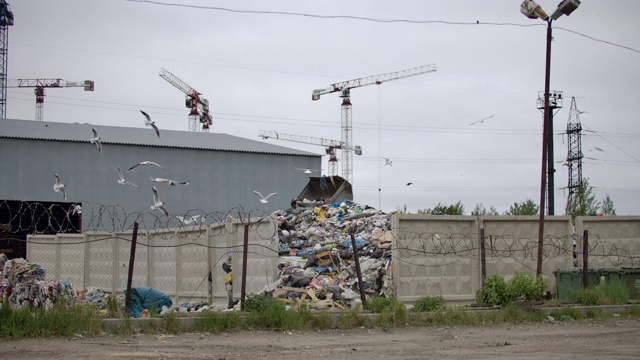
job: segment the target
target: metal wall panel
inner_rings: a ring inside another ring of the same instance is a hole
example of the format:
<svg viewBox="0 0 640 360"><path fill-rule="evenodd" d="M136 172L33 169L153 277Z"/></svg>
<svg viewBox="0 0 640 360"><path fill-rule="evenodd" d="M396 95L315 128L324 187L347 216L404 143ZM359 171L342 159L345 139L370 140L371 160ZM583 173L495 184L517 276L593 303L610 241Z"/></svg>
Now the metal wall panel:
<svg viewBox="0 0 640 360"><path fill-rule="evenodd" d="M98 152L94 145L89 143L1 138L0 146L0 199L39 201L63 201L61 194L53 191L54 173L59 174L66 188L68 202L83 202L83 230L112 231L131 229L134 220L143 223L147 227L176 227L180 224L174 216L189 213L231 212L236 217L239 206L245 212L256 214L289 208L291 199L299 194L307 183L307 176L296 168L321 168L321 156L285 155L155 147L128 145L104 144L102 153ZM118 185L117 166L124 171L140 161L154 161L163 166L168 172L154 166L141 166L125 174L125 178L138 186ZM154 184L172 217L171 222L159 211L150 209L153 200L152 189ZM190 182L188 186L168 186L151 182L150 176ZM264 193L278 192L266 205L259 202L254 190Z"/></svg>

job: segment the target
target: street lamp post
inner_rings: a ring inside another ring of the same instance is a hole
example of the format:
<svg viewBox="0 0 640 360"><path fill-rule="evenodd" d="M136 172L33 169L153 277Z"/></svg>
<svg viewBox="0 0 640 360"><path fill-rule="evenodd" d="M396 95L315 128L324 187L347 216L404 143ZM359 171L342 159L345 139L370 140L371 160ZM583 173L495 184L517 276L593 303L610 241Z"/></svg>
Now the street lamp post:
<svg viewBox="0 0 640 360"><path fill-rule="evenodd" d="M580 4L580 0L563 0L558 6L550 18L538 4L531 0L524 0L521 5L521 12L526 16L532 19L539 18L547 22L545 78L545 96L543 127L543 133L541 183L539 213L539 230L537 260L536 275L540 276L542 272L542 263L544 232L545 191L547 179L547 156L551 156L548 152L548 139L550 135L549 130L552 126L551 121L549 101L550 83L550 73L552 32L551 22L559 18L563 15L569 16ZM549 189L550 192L555 189Z"/></svg>

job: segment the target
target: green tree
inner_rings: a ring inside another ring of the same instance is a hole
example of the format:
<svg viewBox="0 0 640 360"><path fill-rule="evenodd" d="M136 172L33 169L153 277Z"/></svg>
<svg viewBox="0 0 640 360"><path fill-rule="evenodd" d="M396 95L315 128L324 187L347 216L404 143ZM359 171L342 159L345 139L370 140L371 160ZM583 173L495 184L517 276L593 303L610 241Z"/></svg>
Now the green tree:
<svg viewBox="0 0 640 360"><path fill-rule="evenodd" d="M445 215L464 215L464 205L459 200L456 204L450 205L446 205L439 203L432 209L430 208L424 209L420 209L416 212L419 214Z"/></svg>
<svg viewBox="0 0 640 360"><path fill-rule="evenodd" d="M476 216L481 215L499 215L498 211L492 206L491 206L488 211L482 204L483 203L478 203L472 211L471 214Z"/></svg>
<svg viewBox="0 0 640 360"><path fill-rule="evenodd" d="M528 199L525 201L519 202L515 202L505 213L505 215L538 215L539 209L539 205L535 203L532 199Z"/></svg>
<svg viewBox="0 0 640 360"><path fill-rule="evenodd" d="M582 182L577 191L572 197L567 206L567 215L571 215L573 220L577 216L585 216L591 214L597 214L601 204L595 199L595 195L593 193L593 188L590 186L587 177Z"/></svg>
<svg viewBox="0 0 640 360"><path fill-rule="evenodd" d="M602 202L601 209L603 215L608 216L615 216L616 212L613 201L610 199L609 194L606 194L606 195Z"/></svg>

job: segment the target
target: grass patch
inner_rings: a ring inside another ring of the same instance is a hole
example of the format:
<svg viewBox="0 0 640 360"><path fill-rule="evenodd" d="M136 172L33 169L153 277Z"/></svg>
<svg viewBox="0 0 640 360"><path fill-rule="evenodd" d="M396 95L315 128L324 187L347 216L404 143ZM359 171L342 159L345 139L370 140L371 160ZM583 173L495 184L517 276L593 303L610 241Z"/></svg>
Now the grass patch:
<svg viewBox="0 0 640 360"><path fill-rule="evenodd" d="M195 326L197 331L203 331L213 333L228 332L241 329L243 327L242 322L237 313L233 312L206 312L202 318L198 319Z"/></svg>
<svg viewBox="0 0 640 360"><path fill-rule="evenodd" d="M393 301L383 308L380 313L373 322L373 325L379 327L402 327L408 324L407 310L405 304L394 299L392 299Z"/></svg>
<svg viewBox="0 0 640 360"><path fill-rule="evenodd" d="M72 336L75 334L80 334L84 336L100 334L102 332L101 327L101 319L94 307L76 306L67 306L61 302L56 304L48 311L41 309L29 309L13 310L4 303L0 311L0 338L46 337L53 336Z"/></svg>
<svg viewBox="0 0 640 360"><path fill-rule="evenodd" d="M362 315L360 306L357 306L352 309L340 314L337 321L337 328L346 330L347 329L352 329L362 327L367 325L367 319Z"/></svg>
<svg viewBox="0 0 640 360"><path fill-rule="evenodd" d="M569 294L571 300L585 306L610 305L623 305L628 303L629 297L627 289L618 279L615 279L605 284L592 287L580 289Z"/></svg>
<svg viewBox="0 0 640 360"><path fill-rule="evenodd" d="M565 309L560 309L553 312L549 315L556 319L561 321L576 320L580 320L585 318L584 314L581 310L574 308L563 308Z"/></svg>
<svg viewBox="0 0 640 360"><path fill-rule="evenodd" d="M446 302L442 296L433 296L431 297L426 297L418 299L415 303L413 310L415 312L429 312L446 309Z"/></svg>

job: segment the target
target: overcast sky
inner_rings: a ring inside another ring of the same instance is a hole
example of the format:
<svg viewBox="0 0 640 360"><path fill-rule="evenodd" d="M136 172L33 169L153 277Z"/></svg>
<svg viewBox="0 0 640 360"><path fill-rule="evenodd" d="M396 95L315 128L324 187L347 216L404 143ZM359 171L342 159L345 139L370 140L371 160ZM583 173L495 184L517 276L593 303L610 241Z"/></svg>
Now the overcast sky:
<svg viewBox="0 0 640 360"><path fill-rule="evenodd" d="M537 107L538 92L544 90L546 22L523 17L518 0L466 1L435 0L395 1L370 0L280 1L205 1L179 0L158 2L62 0L8 0L16 22L9 30L8 79L61 78L68 81L95 80L94 93L75 88L46 90L43 120L144 128L139 108L149 113L161 129L188 131L188 115L183 94L157 74L164 67L203 94L212 103L213 131L323 154L322 147L257 137L260 130L340 140L341 100L337 93L323 95L319 101L311 101L311 91L341 81L434 64L438 71L351 90L354 144L362 146L363 156L353 156L354 200L389 212L405 206L409 212L462 201L468 215L478 203L505 212L513 203L530 199L539 202L542 147L542 113ZM619 215L640 215L640 21L640 0L584 0L574 13L553 22L551 89L562 91L566 100L554 119L556 172L555 214L564 214L567 194L567 139L565 134L572 96L576 101L582 125L583 177L588 178L598 200L610 196ZM32 89L8 89L7 118L35 119L35 99ZM550 15L558 4L557 0L539 0L540 4ZM216 7L212 9L162 5L158 3ZM394 166L384 166L383 156L391 159ZM371 21L366 19L408 20L392 22Z"/></svg>

